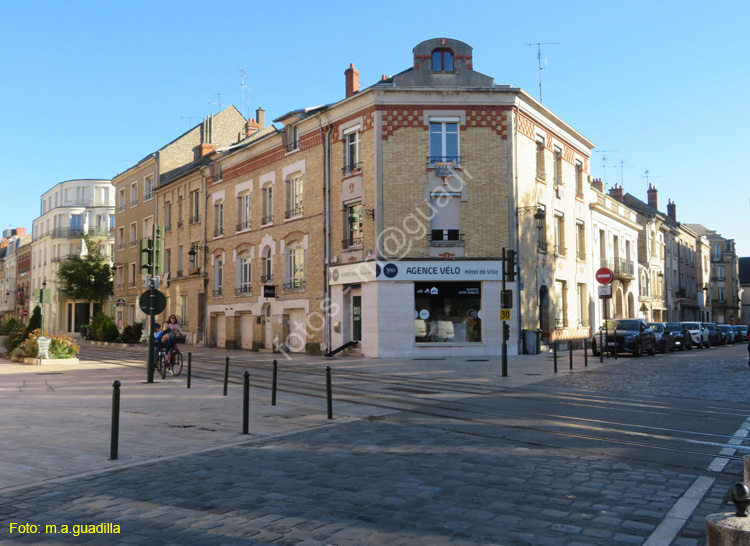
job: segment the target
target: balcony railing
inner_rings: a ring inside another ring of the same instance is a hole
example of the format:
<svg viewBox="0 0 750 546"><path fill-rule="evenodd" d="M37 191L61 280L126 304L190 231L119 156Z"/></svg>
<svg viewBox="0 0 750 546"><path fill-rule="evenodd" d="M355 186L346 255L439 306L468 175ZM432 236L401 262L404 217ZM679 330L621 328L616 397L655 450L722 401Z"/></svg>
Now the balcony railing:
<svg viewBox="0 0 750 546"><path fill-rule="evenodd" d="M153 199L154 195L153 191L145 194L143 199L144 201L145 202L150 200Z"/></svg>
<svg viewBox="0 0 750 546"><path fill-rule="evenodd" d="M436 163L450 163L457 167L461 165L463 156L428 156L427 160L429 165L433 165Z"/></svg>
<svg viewBox="0 0 750 546"><path fill-rule="evenodd" d="M176 278L179 278L184 276L184 271L182 270L177 270L176 273Z"/></svg>
<svg viewBox="0 0 750 546"><path fill-rule="evenodd" d="M294 207L286 211L285 216L287 219L302 215L303 213L303 207L304 206L301 205Z"/></svg>
<svg viewBox="0 0 750 546"><path fill-rule="evenodd" d="M188 224L195 224L200 222L200 215L193 215L195 216L190 216L188 220Z"/></svg>
<svg viewBox="0 0 750 546"><path fill-rule="evenodd" d="M270 215L262 217L261 222L264 225L273 223L273 214Z"/></svg>
<svg viewBox="0 0 750 546"><path fill-rule="evenodd" d="M363 245L363 236L359 235L360 236L353 236L342 241L342 248L345 249L351 248L353 246Z"/></svg>
<svg viewBox="0 0 750 546"><path fill-rule="evenodd" d="M125 204L121 204L119 205L118 206L118 212L124 212L126 210L126 206Z"/></svg>
<svg viewBox="0 0 750 546"><path fill-rule="evenodd" d="M219 227L216 227L214 230L214 237L218 237L223 235L224 233L223 226Z"/></svg>
<svg viewBox="0 0 750 546"><path fill-rule="evenodd" d="M177 223L177 227L178 229L183 228L184 224L183 220L178 220Z"/></svg>
<svg viewBox="0 0 750 546"><path fill-rule="evenodd" d="M132 199L130 202L130 206L131 208L137 206L138 204L138 199Z"/></svg>
<svg viewBox="0 0 750 546"><path fill-rule="evenodd" d="M213 296L216 297L222 297L223 295L223 289L221 288L215 288L213 291Z"/></svg>
<svg viewBox="0 0 750 546"><path fill-rule="evenodd" d="M245 285L247 286L236 287L235 290L235 296L248 296L252 295L252 289L251 285Z"/></svg>
<svg viewBox="0 0 750 546"><path fill-rule="evenodd" d="M464 234L457 229L433 229L428 236L428 239L431 246L464 246Z"/></svg>
<svg viewBox="0 0 750 546"><path fill-rule="evenodd" d="M347 165L345 165L342 169L342 175L347 175L357 171L360 171L362 167L362 163L360 162L356 162L358 163L354 163Z"/></svg>
<svg viewBox="0 0 750 546"><path fill-rule="evenodd" d="M283 288L285 292L289 292L304 291L305 289L305 283L304 279L295 278L297 279L292 279L287 282L285 282Z"/></svg>
<svg viewBox="0 0 750 546"><path fill-rule="evenodd" d="M286 151L287 152L291 152L295 151L299 149L299 140L288 143L285 147Z"/></svg>
<svg viewBox="0 0 750 546"><path fill-rule="evenodd" d="M251 229L251 222L248 218L248 220L244 220L239 222L236 226L236 230L238 231L242 231Z"/></svg>
<svg viewBox="0 0 750 546"><path fill-rule="evenodd" d="M545 171L541 170L537 170L536 173L536 179L544 181L545 179L546 181L546 175Z"/></svg>
<svg viewBox="0 0 750 546"><path fill-rule="evenodd" d="M137 283L134 281L132 281L128 283L128 286L131 288L137 287L136 286Z"/></svg>
<svg viewBox="0 0 750 546"><path fill-rule="evenodd" d="M118 283L116 287L117 287L118 290L120 290L124 289L124 283Z"/></svg>
<svg viewBox="0 0 750 546"><path fill-rule="evenodd" d="M274 283L273 282L273 275L261 275L261 283L266 284Z"/></svg>
<svg viewBox="0 0 750 546"><path fill-rule="evenodd" d="M120 251L123 251L125 249L125 245L124 243L120 243L117 248L119 252Z"/></svg>

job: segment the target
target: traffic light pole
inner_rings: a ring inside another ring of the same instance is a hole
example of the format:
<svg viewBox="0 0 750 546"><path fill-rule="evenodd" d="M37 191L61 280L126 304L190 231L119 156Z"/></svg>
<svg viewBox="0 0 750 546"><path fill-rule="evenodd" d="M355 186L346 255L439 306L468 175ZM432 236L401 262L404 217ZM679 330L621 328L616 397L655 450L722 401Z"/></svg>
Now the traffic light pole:
<svg viewBox="0 0 750 546"><path fill-rule="evenodd" d="M506 321L502 321L502 371L502 377L508 377L507 358L507 326ZM502 294L505 295L506 287L506 273L507 269L506 264L506 250L503 246L502 253L503 266L502 281Z"/></svg>
<svg viewBox="0 0 750 546"><path fill-rule="evenodd" d="M154 357L154 336L155 316L154 311L156 294L153 279L154 269L155 227L152 228L151 251L149 257L149 265L148 269L149 275L149 315L150 319L149 323L148 348L147 373L147 383L154 383L155 362Z"/></svg>

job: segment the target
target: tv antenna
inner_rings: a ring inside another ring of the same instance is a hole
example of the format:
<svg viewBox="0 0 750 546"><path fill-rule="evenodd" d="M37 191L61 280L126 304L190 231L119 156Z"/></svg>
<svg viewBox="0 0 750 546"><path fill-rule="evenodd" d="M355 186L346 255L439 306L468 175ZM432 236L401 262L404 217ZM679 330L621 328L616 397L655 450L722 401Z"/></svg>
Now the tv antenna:
<svg viewBox="0 0 750 546"><path fill-rule="evenodd" d="M189 127L192 127L192 119L197 119L197 118L190 116L181 116L181 119L188 119L189 121Z"/></svg>
<svg viewBox="0 0 750 546"><path fill-rule="evenodd" d="M620 164L619 167L621 171L621 186L623 185L624 177L624 168L633 168L633 166L626 165L624 164L624 160L620 160Z"/></svg>
<svg viewBox="0 0 750 546"><path fill-rule="evenodd" d="M602 170L603 168L602 177L602 181L603 179L606 183L606 166L607 156L606 154L610 152L617 152L617 150L606 150L602 149L600 150L593 150L597 153L601 153L602 155Z"/></svg>
<svg viewBox="0 0 750 546"><path fill-rule="evenodd" d="M243 69L240 68L241 77L242 99L242 116L248 119L250 108L250 91L253 89L245 85L245 81L246 75Z"/></svg>
<svg viewBox="0 0 750 546"><path fill-rule="evenodd" d="M647 183L650 183L650 178L658 178L662 177L660 176L651 175L649 170L647 168L644 173L645 174L641 176L641 178L645 178L647 181Z"/></svg>
<svg viewBox="0 0 750 546"><path fill-rule="evenodd" d="M543 69L542 64L541 45L557 45L560 43L554 42L555 43L548 42L544 43L539 42L535 43L527 43L526 46L537 46L538 71L539 89L539 99L540 103L543 102L542 97L542 71ZM544 63L546 67L547 62L545 56Z"/></svg>
<svg viewBox="0 0 750 546"><path fill-rule="evenodd" d="M218 93L218 102L215 102L209 99L207 99L208 102L215 105L219 106L219 110L222 108L220 107L228 106L221 103L221 93ZM214 96L216 95L211 95Z"/></svg>

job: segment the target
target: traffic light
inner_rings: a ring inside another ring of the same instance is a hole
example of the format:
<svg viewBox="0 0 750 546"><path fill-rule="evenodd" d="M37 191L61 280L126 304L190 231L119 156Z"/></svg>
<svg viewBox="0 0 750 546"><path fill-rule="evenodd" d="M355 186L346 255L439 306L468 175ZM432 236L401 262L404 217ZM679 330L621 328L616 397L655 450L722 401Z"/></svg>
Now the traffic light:
<svg viewBox="0 0 750 546"><path fill-rule="evenodd" d="M502 327L503 325L503 340L506 341L509 339L510 335L510 327L508 323L507 322L503 322Z"/></svg>
<svg viewBox="0 0 750 546"><path fill-rule="evenodd" d="M512 309L513 305L513 292L509 288L505 290L501 290L501 308L506 309Z"/></svg>
<svg viewBox="0 0 750 546"><path fill-rule="evenodd" d="M505 262L504 264L506 281L513 282L515 278L515 262L516 250L508 250L506 254Z"/></svg>
<svg viewBox="0 0 750 546"><path fill-rule="evenodd" d="M154 268L153 275L158 276L163 273L164 265L164 226L156 226L155 229L154 254Z"/></svg>
<svg viewBox="0 0 750 546"><path fill-rule="evenodd" d="M152 238L142 238L140 241L140 271L148 274L152 274L153 260L153 253L154 247Z"/></svg>

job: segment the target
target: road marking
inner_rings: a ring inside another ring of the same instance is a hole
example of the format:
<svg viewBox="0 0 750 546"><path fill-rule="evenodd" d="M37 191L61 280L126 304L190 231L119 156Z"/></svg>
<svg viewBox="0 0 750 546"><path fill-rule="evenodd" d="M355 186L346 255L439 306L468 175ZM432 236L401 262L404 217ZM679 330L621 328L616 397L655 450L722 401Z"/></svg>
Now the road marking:
<svg viewBox="0 0 750 546"><path fill-rule="evenodd" d="M727 447L722 449L719 454L726 457L717 457L709 464L708 469L709 471L722 472L730 459L726 458L736 455L737 449ZM740 428L735 433L732 439L728 440L727 444L741 446L744 438L746 438L748 434L748 429L750 429L750 417L748 417Z"/></svg>
<svg viewBox="0 0 750 546"><path fill-rule="evenodd" d="M686 521L692 514L696 507L714 482L713 478L701 476L697 478L693 484L675 504L658 527L654 531L643 546L661 546L671 543Z"/></svg>

